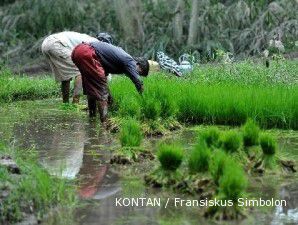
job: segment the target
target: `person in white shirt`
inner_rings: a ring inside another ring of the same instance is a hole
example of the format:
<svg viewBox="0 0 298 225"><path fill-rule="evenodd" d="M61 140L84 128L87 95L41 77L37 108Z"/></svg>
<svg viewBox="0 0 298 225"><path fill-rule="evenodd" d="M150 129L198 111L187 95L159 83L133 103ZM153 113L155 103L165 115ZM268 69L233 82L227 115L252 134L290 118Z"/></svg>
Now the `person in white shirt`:
<svg viewBox="0 0 298 225"><path fill-rule="evenodd" d="M48 36L44 40L41 47L42 52L48 61L55 76L56 81L61 82L61 86L62 98L64 103L69 103L70 83L71 79L75 79L74 84L73 103L79 103L79 95L82 88L82 84L80 72L79 70L72 61L71 56L73 50L78 44L85 43L89 43L100 40L106 42L112 42L112 38L109 34L105 33L99 33L95 38L88 35L76 32L68 31L57 33Z"/></svg>

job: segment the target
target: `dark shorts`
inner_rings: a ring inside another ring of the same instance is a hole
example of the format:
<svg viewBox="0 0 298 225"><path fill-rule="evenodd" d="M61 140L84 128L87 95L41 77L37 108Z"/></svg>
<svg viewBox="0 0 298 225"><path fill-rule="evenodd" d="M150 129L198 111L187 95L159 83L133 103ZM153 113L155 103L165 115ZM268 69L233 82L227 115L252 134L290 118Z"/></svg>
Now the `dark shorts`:
<svg viewBox="0 0 298 225"><path fill-rule="evenodd" d="M83 93L86 95L91 96L99 100L103 101L107 101L109 93L108 91L107 78L104 69L101 64L100 60L97 56L95 50L89 44L84 43L77 45L74 49L72 53L72 60L79 70L82 76Z"/></svg>

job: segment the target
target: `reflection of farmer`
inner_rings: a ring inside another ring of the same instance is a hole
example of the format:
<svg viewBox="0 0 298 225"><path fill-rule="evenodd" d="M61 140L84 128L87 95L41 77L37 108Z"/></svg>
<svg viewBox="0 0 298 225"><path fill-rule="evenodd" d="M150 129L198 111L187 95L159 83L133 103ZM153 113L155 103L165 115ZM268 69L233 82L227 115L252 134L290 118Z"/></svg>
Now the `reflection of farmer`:
<svg viewBox="0 0 298 225"><path fill-rule="evenodd" d="M63 102L65 103L69 102L70 82L71 78L75 78L74 86L73 103L79 103L79 93L81 89L81 78L80 73L78 69L74 64L71 59L71 53L75 46L83 42L87 43L97 41L97 39L85 34L78 33L76 32L66 31L58 33L46 37L41 46L42 51L50 65L53 72L56 80L61 82L61 87ZM103 41L110 41L110 36L104 33L100 33L97 38Z"/></svg>
<svg viewBox="0 0 298 225"><path fill-rule="evenodd" d="M114 46L111 44L99 41L95 41L90 43L82 43L75 47L72 54L72 60L79 69L82 76L83 88L84 94L87 94L89 113L90 117L94 117L96 114L96 104L98 104L101 122L105 122L107 117L107 110L109 93L106 76L110 73L115 74L126 74L133 82L140 93L143 91L143 85L138 75L144 76L148 76L149 65L147 60L143 58L134 58L124 51L122 48Z"/></svg>

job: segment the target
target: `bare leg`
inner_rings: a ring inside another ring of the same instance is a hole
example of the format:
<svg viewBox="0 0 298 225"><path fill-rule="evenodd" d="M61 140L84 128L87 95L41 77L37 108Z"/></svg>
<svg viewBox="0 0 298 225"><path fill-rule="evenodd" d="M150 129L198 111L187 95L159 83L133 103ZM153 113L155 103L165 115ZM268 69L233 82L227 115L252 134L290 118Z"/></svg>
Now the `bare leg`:
<svg viewBox="0 0 298 225"><path fill-rule="evenodd" d="M114 101L112 96L110 90L108 90L108 106L111 107L113 105Z"/></svg>
<svg viewBox="0 0 298 225"><path fill-rule="evenodd" d="M70 87L70 80L66 81L62 81L61 86L62 95L63 103L69 103L69 99Z"/></svg>
<svg viewBox="0 0 298 225"><path fill-rule="evenodd" d="M105 124L104 123L106 122L108 113L108 102L106 101L99 101L98 108L100 116L101 123Z"/></svg>
<svg viewBox="0 0 298 225"><path fill-rule="evenodd" d="M71 103L76 104L80 103L79 102L80 97L80 93L82 89L82 82L81 75L79 75L75 77L74 84L73 102Z"/></svg>
<svg viewBox="0 0 298 225"><path fill-rule="evenodd" d="M88 104L89 113L89 117L95 117L96 115L96 100L95 98L91 96L87 96Z"/></svg>

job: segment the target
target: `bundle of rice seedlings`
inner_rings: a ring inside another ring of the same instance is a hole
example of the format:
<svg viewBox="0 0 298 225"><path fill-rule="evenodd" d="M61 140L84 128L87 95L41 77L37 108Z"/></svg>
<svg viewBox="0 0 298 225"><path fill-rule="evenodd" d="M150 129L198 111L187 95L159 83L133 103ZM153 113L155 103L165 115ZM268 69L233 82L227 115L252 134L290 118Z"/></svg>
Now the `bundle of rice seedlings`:
<svg viewBox="0 0 298 225"><path fill-rule="evenodd" d="M194 173L204 172L208 171L209 167L209 161L211 156L211 152L209 148L207 147L206 143L202 140L200 140L195 146L191 153L190 154L188 161L189 172Z"/></svg>
<svg viewBox="0 0 298 225"><path fill-rule="evenodd" d="M256 123L251 119L248 119L242 128L243 138L243 140L244 146L248 146L246 147L257 145L259 144L259 135L260 129Z"/></svg>
<svg viewBox="0 0 298 225"><path fill-rule="evenodd" d="M178 169L182 162L183 158L183 149L180 147L176 145L172 144L161 144L158 149L157 155L158 159L161 164L162 169L169 171L175 171Z"/></svg>

